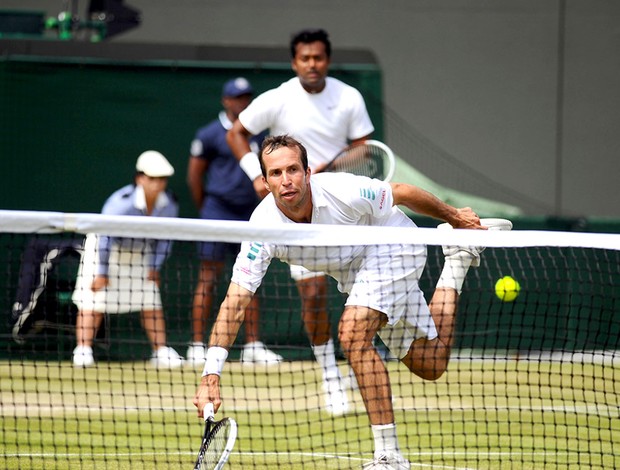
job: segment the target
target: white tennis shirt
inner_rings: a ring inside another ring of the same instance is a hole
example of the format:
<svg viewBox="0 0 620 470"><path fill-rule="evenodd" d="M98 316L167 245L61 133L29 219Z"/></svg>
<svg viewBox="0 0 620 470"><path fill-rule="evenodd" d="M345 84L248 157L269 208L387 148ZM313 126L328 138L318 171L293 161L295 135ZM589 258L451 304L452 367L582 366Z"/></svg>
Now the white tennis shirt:
<svg viewBox="0 0 620 470"><path fill-rule="evenodd" d="M308 93L302 86L297 76L268 91L255 98L247 108L239 114L239 121L248 131L255 135L268 129L271 135L288 134L303 144L307 149L310 168L315 169L317 165L328 163L344 148L348 145L348 141L357 139L371 134L374 130L362 96L359 91L335 78L327 77L324 90L315 94Z"/></svg>
<svg viewBox="0 0 620 470"><path fill-rule="evenodd" d="M323 224L410 227L416 226L398 207L393 206L393 196L390 184L379 180L345 173L322 173L310 176L313 207L312 224ZM233 269L232 281L254 293L259 286L273 258L277 258L290 264L299 265L313 271L323 271L339 281L339 289L344 292L348 292L357 270L357 261L367 253L367 246L305 247L280 245L268 243L243 242ZM279 224L296 223L286 217L277 207L273 195L269 193L254 211L250 221L271 226Z"/></svg>

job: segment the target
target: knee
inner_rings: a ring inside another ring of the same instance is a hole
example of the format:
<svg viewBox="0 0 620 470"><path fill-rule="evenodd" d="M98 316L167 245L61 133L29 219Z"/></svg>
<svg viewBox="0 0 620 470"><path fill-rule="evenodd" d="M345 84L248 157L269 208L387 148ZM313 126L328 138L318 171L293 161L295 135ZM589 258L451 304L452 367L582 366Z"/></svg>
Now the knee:
<svg viewBox="0 0 620 470"><path fill-rule="evenodd" d="M412 371L417 375L423 379L429 381L436 381L441 378L446 370L446 368L440 369L442 368L434 367L432 368L424 369L418 372Z"/></svg>
<svg viewBox="0 0 620 470"><path fill-rule="evenodd" d="M435 381L442 377L447 369L450 350L437 341L431 342L423 341L419 341L413 344L409 352L401 361L410 371L424 380Z"/></svg>

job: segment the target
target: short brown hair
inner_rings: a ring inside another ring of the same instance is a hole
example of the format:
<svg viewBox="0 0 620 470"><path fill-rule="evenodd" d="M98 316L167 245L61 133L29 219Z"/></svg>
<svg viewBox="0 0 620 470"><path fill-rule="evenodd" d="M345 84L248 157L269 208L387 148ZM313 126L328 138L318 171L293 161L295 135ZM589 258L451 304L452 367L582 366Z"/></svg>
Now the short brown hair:
<svg viewBox="0 0 620 470"><path fill-rule="evenodd" d="M304 172L308 170L308 160L307 151L303 144L285 133L284 135L268 136L263 141L259 155L259 160L263 176L267 177L266 170L263 159L263 155L267 155L282 147L297 149L300 157Z"/></svg>

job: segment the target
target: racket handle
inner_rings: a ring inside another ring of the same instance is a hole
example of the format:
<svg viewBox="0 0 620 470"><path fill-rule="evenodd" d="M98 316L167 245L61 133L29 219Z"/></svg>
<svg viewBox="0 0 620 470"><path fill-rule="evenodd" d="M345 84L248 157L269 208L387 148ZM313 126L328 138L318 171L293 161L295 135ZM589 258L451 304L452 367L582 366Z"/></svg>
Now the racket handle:
<svg viewBox="0 0 620 470"><path fill-rule="evenodd" d="M214 406L212 402L208 402L204 407L203 410L203 417L205 421L208 421L209 419L213 419L215 414L214 410Z"/></svg>

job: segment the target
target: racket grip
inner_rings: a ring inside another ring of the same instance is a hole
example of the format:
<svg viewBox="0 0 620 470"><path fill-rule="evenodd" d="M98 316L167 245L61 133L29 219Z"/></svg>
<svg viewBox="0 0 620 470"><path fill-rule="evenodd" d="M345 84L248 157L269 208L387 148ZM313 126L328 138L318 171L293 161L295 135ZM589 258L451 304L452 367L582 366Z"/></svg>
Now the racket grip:
<svg viewBox="0 0 620 470"><path fill-rule="evenodd" d="M214 406L212 402L209 402L204 406L203 411L203 417L206 422L210 419L214 418L215 413L214 410Z"/></svg>

